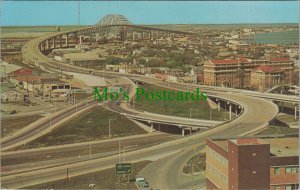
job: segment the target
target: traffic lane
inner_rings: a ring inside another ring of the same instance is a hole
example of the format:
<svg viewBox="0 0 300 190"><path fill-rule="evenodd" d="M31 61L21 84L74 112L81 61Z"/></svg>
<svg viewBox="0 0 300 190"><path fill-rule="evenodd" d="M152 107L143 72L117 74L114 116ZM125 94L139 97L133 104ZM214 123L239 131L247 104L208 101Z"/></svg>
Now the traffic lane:
<svg viewBox="0 0 300 190"><path fill-rule="evenodd" d="M180 151L181 150L196 144L197 145L205 142L206 137L220 136L221 133L223 137L235 135L237 130L237 126L231 123L228 123L221 126L202 133L197 134L183 139L161 144L159 145L137 151L126 153L126 160L130 161L139 160L137 161L143 160L147 160L147 158L156 155L162 154L168 152L174 152L174 150ZM270 113L270 118L263 119L259 118L255 118L249 117L248 113L255 112L256 105L254 107L253 102L255 102L261 106L257 107L264 106L267 107L271 105L273 106L272 103L265 100L254 98L248 97L244 97L249 101L247 102L252 102L250 105L245 107L246 114L244 114L240 117L234 120L235 124L239 120L240 125L245 125L243 131L251 130L251 128L247 127L247 123L255 123L250 121L256 120L255 125L263 124L267 120L269 120L275 116L271 116L272 114ZM80 163L85 165L75 167L77 171L82 171L78 173L84 173L83 171L87 172L88 168L94 171L94 165L88 162L86 163ZM28 180L31 178L33 181L38 174L23 173L24 179ZM102 161L98 160L100 165L104 162L106 164L111 164L110 167L117 161ZM53 173L59 174L62 171L59 169L53 169ZM4 181L7 185L7 179L3 178ZM257 112L259 115L259 111L256 110L256 114ZM38 173L42 171L40 171L34 171ZM242 121L245 119L246 123ZM112 158L111 156L107 158ZM48 179L43 179L46 181Z"/></svg>
<svg viewBox="0 0 300 190"><path fill-rule="evenodd" d="M50 118L49 121L45 121L35 127L28 130L24 131L24 133L18 133L13 137L9 139L3 143L1 143L1 149L6 148L10 146L12 146L29 138L39 133L58 122L68 116L76 113L76 110L80 110L83 109L88 106L95 104L95 102L93 101L86 104L79 105L76 109L76 107L66 111L66 112L62 114L55 117L51 118L51 125L50 124Z"/></svg>
<svg viewBox="0 0 300 190"><path fill-rule="evenodd" d="M178 154L173 155L169 157L156 161L151 164L140 173L148 179L152 187L162 189L175 189L186 188L194 183L184 176L182 173L182 167L194 153L192 149L189 151L184 151ZM243 100L245 104L252 103L250 108L244 104L246 113L236 120L243 120L243 122L237 121L233 121L238 123L237 127L234 123L230 123L230 125L234 125L225 132L216 133L209 138L227 138L231 137L238 136L238 131L241 135L251 131L254 126L254 128L265 123L266 120L262 117L259 117L259 121L253 122L251 118L257 118L257 116L262 115L266 112L262 109L260 109L262 105L265 106L274 106L274 104L270 102L266 101L255 103L255 99L251 98L244 98ZM276 111L271 111L266 117L272 118L276 113ZM199 145L201 145L205 143L204 139L199 138ZM192 143L187 143L189 147L192 147L195 140L190 142ZM255 109L259 109L256 112L255 113ZM199 146L196 148L199 150ZM156 169L159 168L159 170Z"/></svg>
<svg viewBox="0 0 300 190"><path fill-rule="evenodd" d="M198 184L203 181L203 179L199 179L197 174L193 176L191 175L183 174L183 169L185 165L187 160L188 160L196 153L200 150L204 148L204 144L203 146L191 147L188 149L184 150L176 154L165 157L152 163L142 170L139 174L145 178L153 189L192 189L194 184ZM153 168L159 168L155 170Z"/></svg>

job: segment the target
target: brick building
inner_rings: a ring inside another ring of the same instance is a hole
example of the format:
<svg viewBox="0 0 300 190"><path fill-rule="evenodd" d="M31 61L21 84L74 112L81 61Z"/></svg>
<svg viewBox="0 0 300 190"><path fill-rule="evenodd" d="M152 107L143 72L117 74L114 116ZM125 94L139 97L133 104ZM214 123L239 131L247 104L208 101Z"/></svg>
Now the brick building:
<svg viewBox="0 0 300 190"><path fill-rule="evenodd" d="M271 88L273 86L284 84L284 76L285 78L284 72L282 69L278 68L274 68L269 66L261 65L251 71L250 82L251 87L253 87L253 89L260 91L264 91Z"/></svg>
<svg viewBox="0 0 300 190"><path fill-rule="evenodd" d="M292 61L287 58L275 58L267 60L253 60L242 58L241 59L221 60L211 60L204 63L204 84L214 86L220 86L236 88L252 88L250 81L251 79L251 71L255 68L261 65L268 66L275 68L279 68L284 71L284 75L283 84L292 84L293 80L294 65L293 61Z"/></svg>
<svg viewBox="0 0 300 190"><path fill-rule="evenodd" d="M251 138L245 139L216 140L206 139L206 189L260 189L283 190L290 190L299 188L298 173L299 162L298 143L298 138L277 138L267 139Z"/></svg>

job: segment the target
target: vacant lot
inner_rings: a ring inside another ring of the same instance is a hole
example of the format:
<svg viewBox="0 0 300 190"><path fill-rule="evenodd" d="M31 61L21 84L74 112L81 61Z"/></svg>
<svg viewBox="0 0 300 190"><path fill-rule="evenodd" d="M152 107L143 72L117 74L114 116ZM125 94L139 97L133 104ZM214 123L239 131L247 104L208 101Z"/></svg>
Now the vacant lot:
<svg viewBox="0 0 300 190"><path fill-rule="evenodd" d="M142 110L149 112L168 115L184 117L190 117L190 109L192 118L197 119L210 119L210 108L207 102L205 101L195 101L191 100L185 101L147 101L145 97L144 95L141 100L134 103L135 109ZM228 113L223 110L220 111L212 109L212 120L227 120L228 118ZM147 91L155 91L155 92L164 90L164 88L159 87L151 85L146 84L144 85L140 85L140 87L145 89L145 93Z"/></svg>
<svg viewBox="0 0 300 190"><path fill-rule="evenodd" d="M34 186L28 187L25 188L28 189L138 189L135 185L135 177L138 173L140 171L147 165L151 163L151 161L143 161L132 164L133 173L129 176L129 183L124 182L122 183L118 183L118 178L115 174L115 168L112 168L101 171L75 177L70 178L70 180L60 180L53 182ZM95 184L94 188L89 187L89 184Z"/></svg>
<svg viewBox="0 0 300 190"><path fill-rule="evenodd" d="M82 142L94 140L107 139L109 132L109 118L111 125L111 137L124 136L146 133L144 130L139 127L133 122L129 120L125 117L121 115L114 112L109 111L101 107L97 106L60 127L56 129L52 132L46 135L41 137L27 145L31 147L42 147L51 145L55 145Z"/></svg>

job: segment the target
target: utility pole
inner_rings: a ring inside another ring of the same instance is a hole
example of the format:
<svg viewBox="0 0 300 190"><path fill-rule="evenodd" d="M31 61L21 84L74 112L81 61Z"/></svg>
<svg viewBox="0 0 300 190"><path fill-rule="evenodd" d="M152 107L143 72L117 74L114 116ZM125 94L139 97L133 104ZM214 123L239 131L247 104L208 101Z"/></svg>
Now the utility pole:
<svg viewBox="0 0 300 190"><path fill-rule="evenodd" d="M89 141L89 159L91 159L91 145Z"/></svg>
<svg viewBox="0 0 300 190"><path fill-rule="evenodd" d="M108 137L110 140L111 136L111 121L113 120L117 120L115 118L111 119L110 117L109 120L109 136Z"/></svg>
<svg viewBox="0 0 300 190"><path fill-rule="evenodd" d="M67 167L67 176L66 180L67 184L67 190L68 188L69 175L68 169Z"/></svg>
<svg viewBox="0 0 300 190"><path fill-rule="evenodd" d="M27 88L27 96L29 102L29 95L28 82L28 74L27 76L27 82L26 80L27 86L26 84Z"/></svg>

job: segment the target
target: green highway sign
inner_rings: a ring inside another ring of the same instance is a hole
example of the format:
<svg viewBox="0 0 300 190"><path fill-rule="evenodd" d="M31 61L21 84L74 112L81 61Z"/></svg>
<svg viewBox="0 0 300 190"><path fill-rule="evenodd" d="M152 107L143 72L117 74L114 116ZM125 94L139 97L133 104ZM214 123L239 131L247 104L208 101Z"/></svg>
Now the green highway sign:
<svg viewBox="0 0 300 190"><path fill-rule="evenodd" d="M115 167L115 171L116 175L131 174L132 172L132 164L130 163L117 163Z"/></svg>

